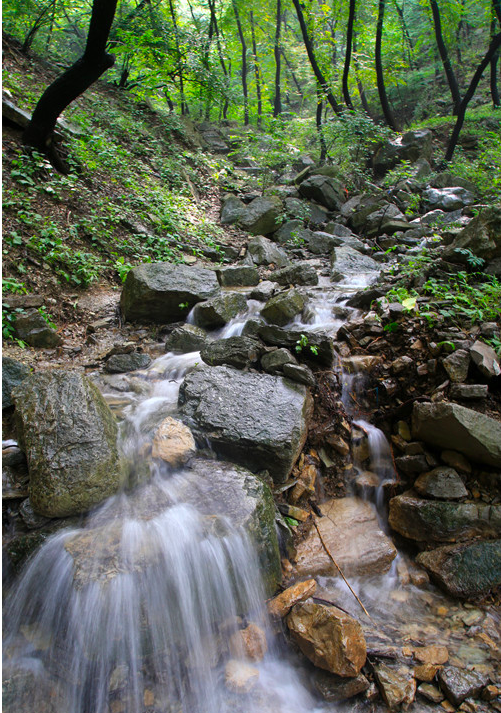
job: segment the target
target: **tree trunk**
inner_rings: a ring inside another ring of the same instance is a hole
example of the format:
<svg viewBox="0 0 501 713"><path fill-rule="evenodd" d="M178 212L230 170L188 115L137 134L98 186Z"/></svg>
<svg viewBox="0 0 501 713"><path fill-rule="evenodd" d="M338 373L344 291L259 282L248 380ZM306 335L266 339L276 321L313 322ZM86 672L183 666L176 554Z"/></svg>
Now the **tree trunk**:
<svg viewBox="0 0 501 713"><path fill-rule="evenodd" d="M327 148L323 131L322 117L323 105L323 98L322 91L318 84L316 89L317 95L316 126L320 144L321 151L320 156L320 162L324 164L327 154Z"/></svg>
<svg viewBox="0 0 501 713"><path fill-rule="evenodd" d="M255 32L253 11L251 9L250 14L250 20L252 37L252 41L254 65L254 69L256 85L257 107L257 124L260 128L262 120L262 101L261 92L260 69L257 54L257 46L255 36Z"/></svg>
<svg viewBox="0 0 501 713"><path fill-rule="evenodd" d="M483 73L493 57L499 50L501 46L501 32L492 38L488 51L478 66L467 90L460 104L455 125L445 154L444 161L448 162L452 159L457 143L461 129L463 125L467 106L474 94L479 83Z"/></svg>
<svg viewBox="0 0 501 713"><path fill-rule="evenodd" d="M382 44L382 36L385 4L385 0L379 0L379 7L376 32L375 54L375 58L377 85L380 101L384 116L387 123L393 131L398 131L397 125L390 107L385 88L381 54Z"/></svg>
<svg viewBox="0 0 501 713"><path fill-rule="evenodd" d="M75 63L52 83L45 91L38 102L23 136L24 143L46 154L59 170L65 170L53 146L53 132L58 118L65 108L79 96L107 70L114 64L114 57L106 52L106 45L116 8L117 0L93 0L92 12L86 46L84 53Z"/></svg>
<svg viewBox="0 0 501 713"><path fill-rule="evenodd" d="M497 109L501 107L501 101L498 88L497 66L499 61L500 51L497 49L492 58L490 64L490 86L491 96L493 104L493 108ZM495 37L496 21L496 16L499 24L501 25L501 0L492 0L492 15L490 31L491 29L491 38Z"/></svg>
<svg viewBox="0 0 501 713"><path fill-rule="evenodd" d="M440 11L438 7L437 0L430 0L434 25L436 41L448 83L453 103L453 115L458 115L459 107L461 103L461 97L456 77L454 73L442 35Z"/></svg>
<svg viewBox="0 0 501 713"><path fill-rule="evenodd" d="M242 71L241 75L242 79L242 87L244 99L244 124L246 127L249 123L248 95L247 82L247 48L238 11L235 0L232 0L232 3L236 21L241 44L242 46Z"/></svg>
<svg viewBox="0 0 501 713"><path fill-rule="evenodd" d="M28 54L34 39L38 31L43 27L46 22L46 17L51 9L52 9L54 16L56 0L51 0L41 11L26 36L23 43L21 51L25 54Z"/></svg>
<svg viewBox="0 0 501 713"><path fill-rule="evenodd" d="M359 70L359 64L356 53L357 51L357 35L354 31L353 39L354 64L358 91L362 106L366 114L371 118L373 118L369 107L364 88L363 84L360 77Z"/></svg>
<svg viewBox="0 0 501 713"><path fill-rule="evenodd" d="M300 84L288 59L282 46L281 48L281 54L284 59L286 66L290 73L297 90L302 99L303 96L303 91Z"/></svg>
<svg viewBox="0 0 501 713"><path fill-rule="evenodd" d="M172 0L169 0L169 7L174 29L174 35L176 50L179 80L179 86L181 109L181 114L185 115L189 114L189 110L185 100L184 85L184 77L182 63L182 58L180 45L179 32L175 10Z"/></svg>
<svg viewBox="0 0 501 713"><path fill-rule="evenodd" d="M274 49L275 65L276 69L275 74L275 90L274 99L273 116L276 117L282 112L281 93L281 84L280 80L281 76L281 63L280 40L281 23L282 19L281 12L281 0L277 0L276 13L276 25Z"/></svg>
<svg viewBox="0 0 501 713"><path fill-rule="evenodd" d="M356 8L356 0L349 0L349 12L347 30L345 59L343 71L342 84L343 96L347 107L351 110L354 108L350 97L348 84L349 72L351 59L353 36L353 30Z"/></svg>
<svg viewBox="0 0 501 713"><path fill-rule="evenodd" d="M404 40L407 45L408 49L409 64L411 69L415 69L415 63L413 57L413 45L404 16L403 8L399 6L397 0L394 0L394 5L397 11L399 18L402 30Z"/></svg>
<svg viewBox="0 0 501 713"><path fill-rule="evenodd" d="M208 0L208 3L210 11L212 24L215 32L217 49L220 62L226 82L228 82L230 73L225 63L221 45L219 28L217 20L215 5L215 0ZM227 96L225 94L223 109L223 118L226 120L229 103Z"/></svg>

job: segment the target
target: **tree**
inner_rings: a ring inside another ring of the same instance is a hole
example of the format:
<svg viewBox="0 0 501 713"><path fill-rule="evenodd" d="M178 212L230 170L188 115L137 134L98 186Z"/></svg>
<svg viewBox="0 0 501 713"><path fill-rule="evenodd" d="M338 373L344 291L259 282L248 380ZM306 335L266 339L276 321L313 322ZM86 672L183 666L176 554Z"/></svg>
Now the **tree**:
<svg viewBox="0 0 501 713"><path fill-rule="evenodd" d="M385 0L379 0L379 6L376 30L375 57L375 61L378 93L384 116L387 123L393 131L399 131L387 97L384 80L382 61L382 42L383 26L385 6Z"/></svg>
<svg viewBox="0 0 501 713"><path fill-rule="evenodd" d="M352 110L353 106L349 92L348 83L349 71L351 58L353 37L353 29L355 17L356 5L356 0L349 0L349 13L347 30L345 60L344 65L342 82L343 96L347 107Z"/></svg>
<svg viewBox="0 0 501 713"><path fill-rule="evenodd" d="M275 36L274 53L276 69L275 74L275 90L274 99L273 116L276 117L282 112L281 93L281 84L280 82L281 70L280 34L282 17L281 8L281 0L277 0L276 13L276 27Z"/></svg>
<svg viewBox="0 0 501 713"><path fill-rule="evenodd" d="M441 19L439 8L436 0L430 0L432 12L437 45L444 69L447 79L453 103L453 114L457 115L461 101L461 97L457 80L450 61L445 43L442 36Z"/></svg>

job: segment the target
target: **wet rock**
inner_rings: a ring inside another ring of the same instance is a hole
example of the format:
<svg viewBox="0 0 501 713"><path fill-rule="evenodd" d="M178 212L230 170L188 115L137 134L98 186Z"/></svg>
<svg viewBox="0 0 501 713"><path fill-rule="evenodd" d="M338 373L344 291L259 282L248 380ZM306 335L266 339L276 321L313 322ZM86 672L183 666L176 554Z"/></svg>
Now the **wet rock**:
<svg viewBox="0 0 501 713"><path fill-rule="evenodd" d="M454 597L469 599L486 595L492 590L501 585L501 540L493 540L440 547L432 551L420 553L417 558L418 563L426 568L436 582Z"/></svg>
<svg viewBox="0 0 501 713"><path fill-rule="evenodd" d="M280 377L263 374L244 373L223 366L198 368L187 376L180 390L179 402L184 415L192 419L197 431L208 438L216 451L255 470L268 469L275 482L285 482L304 444L307 433L307 421L311 406L311 398L305 388Z"/></svg>
<svg viewBox="0 0 501 713"><path fill-rule="evenodd" d="M84 512L116 492L121 487L123 480L117 449L117 424L99 391L88 379L77 373L60 370L55 372L46 372L29 376L12 392L16 408L20 440L28 460L30 479L29 491L32 505L37 513L49 517L62 517Z"/></svg>
<svg viewBox="0 0 501 713"><path fill-rule="evenodd" d="M244 629L238 631L231 637L230 644L230 649L235 656L244 657L253 661L261 661L266 653L268 648L266 639L266 635L262 628L252 623Z"/></svg>
<svg viewBox="0 0 501 713"><path fill-rule="evenodd" d="M318 285L318 274L314 267L307 262L298 262L289 267L286 267L273 273L272 279L280 285L284 286L291 285Z"/></svg>
<svg viewBox="0 0 501 713"><path fill-rule="evenodd" d="M371 258L358 252L352 248L348 247L340 247L333 250L331 258L331 267L332 265L331 280L337 282L350 275L363 273L368 274L373 273L375 279L380 267L377 262Z"/></svg>
<svg viewBox="0 0 501 713"><path fill-rule="evenodd" d="M225 682L226 686L230 691L241 694L248 693L255 687L259 679L259 670L245 662L233 659L226 664L225 673Z"/></svg>
<svg viewBox="0 0 501 713"><path fill-rule="evenodd" d="M391 711L402 705L405 710L414 700L416 689L416 682L410 675L406 675L381 663L374 667L374 673L383 700Z"/></svg>
<svg viewBox="0 0 501 713"><path fill-rule="evenodd" d="M489 379L497 377L501 374L501 368L499 359L493 348L482 342L476 341L470 349L470 355L472 360L482 375Z"/></svg>
<svg viewBox="0 0 501 713"><path fill-rule="evenodd" d="M414 483L414 488L418 493L424 497L447 500L458 500L467 497L468 493L461 479L458 474L453 468L447 467L438 467L430 471L422 474Z"/></svg>
<svg viewBox="0 0 501 713"><path fill-rule="evenodd" d="M402 160L415 161L422 158L430 160L432 152L432 132L428 129L419 130L406 132L402 137L395 140L389 140L382 145L377 151L372 162L373 168L376 175L382 175L394 167Z"/></svg>
<svg viewBox="0 0 501 713"><path fill-rule="evenodd" d="M477 536L497 536L501 531L501 507L492 506L482 503L460 503L431 500L424 500L416 497L416 493L411 490L390 500L389 523L391 527L405 537L414 540L424 542L451 542L468 539Z"/></svg>
<svg viewBox="0 0 501 713"><path fill-rule="evenodd" d="M424 663L414 668L414 675L417 680L427 682L431 682L435 677L440 667L441 666L429 663Z"/></svg>
<svg viewBox="0 0 501 713"><path fill-rule="evenodd" d="M475 203L475 195L470 191L462 187L446 187L448 188L436 189L432 188L428 189L423 192L423 198L433 209L441 209L445 211L453 211Z"/></svg>
<svg viewBox="0 0 501 713"><path fill-rule="evenodd" d="M334 350L331 338L324 334L305 330L300 331L290 329L286 330L276 325L263 325L258 330L259 337L267 344L271 346L281 346L286 347L294 351L299 359L306 359L327 366L331 366L334 358ZM297 351L296 347L299 346L306 338L307 344L306 348ZM310 349L311 345L316 349L313 353Z"/></svg>
<svg viewBox="0 0 501 713"><path fill-rule="evenodd" d="M14 323L15 333L17 338L34 347L45 348L53 348L61 344L62 339L53 328L49 326L40 312L37 309L18 314Z"/></svg>
<svg viewBox="0 0 501 713"><path fill-rule="evenodd" d="M341 182L334 178L326 176L314 175L302 182L299 187L300 195L310 200L313 200L330 210L338 210L345 201L346 197Z"/></svg>
<svg viewBox="0 0 501 713"><path fill-rule="evenodd" d="M39 515L34 511L29 498L28 498L22 502L19 509L19 513L26 527L30 530L38 529L45 526L46 524L50 522L50 518Z"/></svg>
<svg viewBox="0 0 501 713"><path fill-rule="evenodd" d="M452 399L471 401L479 400L487 398L488 394L488 386L483 384L452 384L449 391L449 394Z"/></svg>
<svg viewBox="0 0 501 713"><path fill-rule="evenodd" d="M313 578L305 581L298 582L284 590L282 593L272 599L267 605L269 615L278 618L282 618L286 616L294 605L307 599L313 596L316 590L316 582Z"/></svg>
<svg viewBox="0 0 501 713"><path fill-rule="evenodd" d="M314 670L313 681L316 688L324 700L328 702L342 701L347 700L362 693L368 689L370 684L366 677L362 673L353 678L346 679L327 672L319 670Z"/></svg>
<svg viewBox="0 0 501 713"><path fill-rule="evenodd" d="M136 352L125 354L116 354L110 357L106 363L105 367L105 371L112 374L121 373L147 368L152 362L151 358L148 354Z"/></svg>
<svg viewBox="0 0 501 713"><path fill-rule="evenodd" d="M268 301L273 295L278 288L278 286L273 282L268 280L264 280L255 287L250 294L250 299L254 299L260 301Z"/></svg>
<svg viewBox="0 0 501 713"><path fill-rule="evenodd" d="M13 405L13 401L11 395L12 390L20 384L31 372L31 368L28 366L16 360L9 357L2 357L2 409L6 408Z"/></svg>
<svg viewBox="0 0 501 713"><path fill-rule="evenodd" d="M215 272L205 269L165 263L141 264L128 273L121 296L120 305L125 319L149 322L169 323L182 320L191 308L197 303L215 296L220 290Z"/></svg>
<svg viewBox="0 0 501 713"><path fill-rule="evenodd" d="M293 288L289 290L278 294L269 300L261 311L261 315L268 321L279 326L284 326L290 322L295 316L301 313L305 305L305 300L303 296Z"/></svg>
<svg viewBox="0 0 501 713"><path fill-rule="evenodd" d="M229 365L239 369L243 369L258 361L259 357L262 352L263 348L256 339L245 336L235 336L224 339L217 340L206 345L201 351L201 357L203 361L211 366Z"/></svg>
<svg viewBox="0 0 501 713"><path fill-rule="evenodd" d="M330 672L342 677L357 677L366 659L366 644L361 625L356 620L336 607L315 603L312 599L296 605L292 609L286 620L291 636L306 657L315 665Z"/></svg>
<svg viewBox="0 0 501 713"><path fill-rule="evenodd" d="M171 417L167 417L160 425L154 435L152 446L152 457L161 459L174 467L178 467L183 464L194 455L196 448L195 440L189 428L181 422Z"/></svg>
<svg viewBox="0 0 501 713"><path fill-rule="evenodd" d="M223 287L240 286L256 286L259 282L259 273L256 268L248 265L236 265L217 270L217 276L220 283Z"/></svg>
<svg viewBox="0 0 501 713"><path fill-rule="evenodd" d="M432 703L439 704L444 698L444 694L435 686L429 683L423 683L418 687L417 692L427 700L431 701Z"/></svg>
<svg viewBox="0 0 501 713"><path fill-rule="evenodd" d="M238 222L245 212L246 206L237 196L229 195L223 198L220 221L224 225L234 224Z"/></svg>
<svg viewBox="0 0 501 713"><path fill-rule="evenodd" d="M296 219L287 221L273 234L273 239L280 244L287 243L295 237L301 238L310 233L308 230L303 228L303 220Z"/></svg>
<svg viewBox="0 0 501 713"><path fill-rule="evenodd" d="M69 701L64 700L61 690L56 686L55 682L51 681L46 674L41 671L42 667L25 668L4 664L2 686L2 705L4 713L33 713L33 701L37 700L37 713L59 713L63 710L69 710Z"/></svg>
<svg viewBox="0 0 501 713"><path fill-rule="evenodd" d="M298 383L311 387L315 386L316 382L315 376L308 366L291 363L285 363L283 366L283 372L286 377Z"/></svg>
<svg viewBox="0 0 501 713"><path fill-rule="evenodd" d="M452 450L443 450L440 456L442 461L447 465L454 469L458 472L466 475L470 474L472 469L470 464L466 458L462 454Z"/></svg>
<svg viewBox="0 0 501 713"><path fill-rule="evenodd" d="M165 347L165 352L188 353L201 350L207 342L207 335L204 329L194 325L186 324L182 326L177 327L170 333L166 340Z"/></svg>
<svg viewBox="0 0 501 713"><path fill-rule="evenodd" d="M248 251L255 265L269 265L273 264L279 267L284 267L290 265L290 261L285 252L270 240L264 237L258 236L250 241L248 244Z"/></svg>
<svg viewBox="0 0 501 713"><path fill-rule="evenodd" d="M451 245L446 248L443 254L444 259L465 264L467 256L457 250L469 250L476 256L488 261L501 257L501 204L496 205L485 207L480 214L473 218L469 224L460 232Z"/></svg>
<svg viewBox="0 0 501 713"><path fill-rule="evenodd" d="M459 349L443 359L442 363L451 381L455 383L461 383L465 381L467 377L470 361L470 354L465 350Z"/></svg>
<svg viewBox="0 0 501 713"><path fill-rule="evenodd" d="M444 449L453 449L461 452L468 458L474 461L495 467L501 467L501 423L483 414L456 404L445 402L438 403L414 403L412 422L413 437Z"/></svg>
<svg viewBox="0 0 501 713"><path fill-rule="evenodd" d="M269 196L265 197L258 197L251 201L246 207L244 212L239 221L240 226L248 232L254 235L267 235L276 231L282 221L280 217L283 208L281 200L275 196Z"/></svg>
<svg viewBox="0 0 501 713"><path fill-rule="evenodd" d="M321 508L325 516L314 520L328 549L335 557L338 564L346 575L358 575L362 576L385 573L389 570L391 563L396 556L396 550L392 542L379 528L376 514L370 504L356 498L342 498L324 502ZM298 576L308 576L319 574L338 576L338 571L326 551L316 529L312 528L306 538L297 546L295 571Z"/></svg>
<svg viewBox="0 0 501 713"><path fill-rule="evenodd" d="M449 666L440 671L438 675L441 688L450 702L458 707L465 699L479 697L482 690L489 682L488 676L473 670L467 670Z"/></svg>
<svg viewBox="0 0 501 713"><path fill-rule="evenodd" d="M384 233L390 235L399 230L405 230L410 227L404 214L394 204L390 203L383 206L377 210L372 212L368 215L363 227L363 233L368 237L372 237L380 235Z"/></svg>
<svg viewBox="0 0 501 713"><path fill-rule="evenodd" d="M209 329L215 329L223 326L238 314L246 310L247 303L244 295L238 292L228 292L219 295L207 301L198 303L194 309L193 316L195 321L198 326Z"/></svg>
<svg viewBox="0 0 501 713"><path fill-rule="evenodd" d="M4 463L6 459L2 458L2 500L21 499L28 497L28 491L29 475L23 453L23 463L12 466Z"/></svg>
<svg viewBox="0 0 501 713"><path fill-rule="evenodd" d="M261 365L264 371L271 374L281 372L285 364L298 364L295 358L286 348L280 348L263 355L261 359Z"/></svg>
<svg viewBox="0 0 501 713"><path fill-rule="evenodd" d="M449 657L449 653L447 647L440 645L431 645L427 646L413 648L412 652L415 659L423 664L440 665L447 663Z"/></svg>

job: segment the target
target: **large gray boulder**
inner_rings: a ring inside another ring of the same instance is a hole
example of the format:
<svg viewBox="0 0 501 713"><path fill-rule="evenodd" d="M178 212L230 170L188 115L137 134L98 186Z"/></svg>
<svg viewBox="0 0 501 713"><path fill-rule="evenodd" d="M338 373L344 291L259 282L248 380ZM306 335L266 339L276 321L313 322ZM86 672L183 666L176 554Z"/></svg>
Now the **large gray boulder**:
<svg viewBox="0 0 501 713"><path fill-rule="evenodd" d="M295 316L301 313L304 307L305 303L304 297L294 289L290 289L276 295L269 300L261 311L261 314L267 321L280 326L284 326L290 322Z"/></svg>
<svg viewBox="0 0 501 713"><path fill-rule="evenodd" d="M224 287L254 286L258 284L260 279L258 269L251 265L233 265L217 270L217 276L220 284Z"/></svg>
<svg viewBox="0 0 501 713"><path fill-rule="evenodd" d="M484 208L480 214L473 218L467 226L462 229L450 246L446 248L443 254L445 259L465 263L467 258L457 250L469 250L476 256L488 261L501 257L501 204Z"/></svg>
<svg viewBox="0 0 501 713"><path fill-rule="evenodd" d="M423 192L423 199L434 209L440 209L446 211L453 211L475 203L475 195L470 191L465 188L457 186L458 187L436 188L432 188L428 189Z"/></svg>
<svg viewBox="0 0 501 713"><path fill-rule="evenodd" d="M180 389L179 400L182 414L190 420L194 431L202 437L208 438L216 452L237 463L244 464L254 471L268 469L275 482L282 482L286 480L304 444L307 434L307 423L311 406L311 397L304 387L277 376L242 372L226 367L199 367L186 377Z"/></svg>
<svg viewBox="0 0 501 713"><path fill-rule="evenodd" d="M334 248L331 257L331 264L332 268L331 275L331 281L337 282L350 275L373 274L375 279L380 269L378 263L370 257L362 254L352 248L347 246Z"/></svg>
<svg viewBox="0 0 501 713"><path fill-rule="evenodd" d="M227 292L218 295L212 299L204 302L199 303L195 306L193 315L196 324L201 327L211 329L222 327L238 314L245 311L247 304L244 294L236 292Z"/></svg>
<svg viewBox="0 0 501 713"><path fill-rule="evenodd" d="M318 175L314 175L302 182L299 187L300 195L308 199L316 201L330 210L338 210L345 201L346 197L341 182L333 177Z"/></svg>
<svg viewBox="0 0 501 713"><path fill-rule="evenodd" d="M245 336L234 336L227 338L214 341L205 345L201 352L201 357L204 362L212 366L230 365L238 369L243 369L258 361L264 347L258 340Z"/></svg>
<svg viewBox="0 0 501 713"><path fill-rule="evenodd" d="M34 347L45 348L53 348L61 344L62 340L61 336L48 324L40 312L36 309L31 309L18 315L15 320L14 325L16 337L21 340Z"/></svg>
<svg viewBox="0 0 501 713"><path fill-rule="evenodd" d="M281 217L283 209L282 201L277 196L257 197L247 205L244 212L240 218L239 223L242 228L254 235L267 235L275 232L283 221Z"/></svg>
<svg viewBox="0 0 501 713"><path fill-rule="evenodd" d="M27 457L30 476L29 492L31 504L37 513L49 517L64 517L84 512L118 491L124 481L117 449L117 423L96 386L79 373L60 370L29 375L13 392L17 418L19 439Z"/></svg>
<svg viewBox="0 0 501 713"><path fill-rule="evenodd" d="M11 394L13 389L21 383L31 372L31 370L29 366L9 357L2 357L2 409L6 408L13 405L13 402Z"/></svg>
<svg viewBox="0 0 501 713"><path fill-rule="evenodd" d="M299 360L305 360L314 362L328 367L332 366L334 355L334 350L332 340L329 336L318 332L310 332L306 330L296 330L284 329L276 325L263 325L258 328L257 334L268 345L273 346L284 347L294 351Z"/></svg>
<svg viewBox="0 0 501 713"><path fill-rule="evenodd" d="M226 225L237 223L244 214L246 207L244 203L235 195L229 195L223 198L221 210L221 219L220 217L221 224Z"/></svg>
<svg viewBox="0 0 501 713"><path fill-rule="evenodd" d="M501 422L476 411L453 403L445 402L438 403L414 403L412 419L412 434L414 438L419 439L443 449L447 449L459 451L472 461L499 468L501 464Z"/></svg>
<svg viewBox="0 0 501 713"><path fill-rule="evenodd" d="M283 268L275 272L271 275L271 279L282 286L293 285L308 285L313 286L318 284L318 274L316 270L312 265L305 261L298 262L291 266Z"/></svg>
<svg viewBox="0 0 501 713"><path fill-rule="evenodd" d="M402 161L406 160L414 162L421 158L431 160L432 150L432 132L428 129L412 131L407 132L395 140L389 140L379 148L373 158L373 168L376 175L382 175Z"/></svg>
<svg viewBox="0 0 501 713"><path fill-rule="evenodd" d="M215 296L220 289L215 272L206 269L162 262L138 265L128 273L121 296L120 305L125 319L147 322L168 323L184 320L190 309L197 303Z"/></svg>
<svg viewBox="0 0 501 713"><path fill-rule="evenodd" d="M279 267L284 267L290 264L290 261L285 252L270 240L265 237L260 236L251 240L248 244L248 252L254 264L261 265L268 265L273 264Z"/></svg>
<svg viewBox="0 0 501 713"><path fill-rule="evenodd" d="M208 339L207 334L204 329L195 325L186 324L175 328L169 335L166 340L165 347L165 352L171 352L186 353L198 351L204 347Z"/></svg>

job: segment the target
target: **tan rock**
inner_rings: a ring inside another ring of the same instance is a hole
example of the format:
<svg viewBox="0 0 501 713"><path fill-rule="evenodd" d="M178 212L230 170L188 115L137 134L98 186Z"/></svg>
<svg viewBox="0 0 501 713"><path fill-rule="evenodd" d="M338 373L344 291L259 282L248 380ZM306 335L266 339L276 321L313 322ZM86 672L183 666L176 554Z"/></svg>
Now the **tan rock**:
<svg viewBox="0 0 501 713"><path fill-rule="evenodd" d="M225 684L228 689L236 693L248 693L254 688L257 683L259 676L259 671L253 666L241 661L230 659L226 665L225 672Z"/></svg>
<svg viewBox="0 0 501 713"><path fill-rule="evenodd" d="M309 599L304 603L295 605L286 619L292 637L306 657L315 665L330 672L342 677L354 677L358 675L366 659L366 643L361 626L357 621L337 608L316 603Z"/></svg>
<svg viewBox="0 0 501 713"><path fill-rule="evenodd" d="M448 661L449 655L447 647L440 645L432 645L424 647L417 647L413 649L414 658L419 662L425 664L441 665L444 664Z"/></svg>
<svg viewBox="0 0 501 713"><path fill-rule="evenodd" d="M414 675L417 680L425 682L431 682L434 678L436 674L440 667L436 665L430 663L426 663L415 667L414 671Z"/></svg>
<svg viewBox="0 0 501 713"><path fill-rule="evenodd" d="M316 586L316 582L313 578L308 580L296 583L289 587L277 596L268 602L268 613L274 617L282 617L286 616L294 605L307 599L315 594Z"/></svg>
<svg viewBox="0 0 501 713"><path fill-rule="evenodd" d="M341 362L343 369L349 373L366 372L370 372L377 366L383 362L382 357L371 355L363 355L359 356L352 356L343 358Z"/></svg>
<svg viewBox="0 0 501 713"><path fill-rule="evenodd" d="M151 707L153 706L155 702L155 698L153 692L149 689L145 689L144 692L143 698L143 702L145 707Z"/></svg>
<svg viewBox="0 0 501 713"><path fill-rule="evenodd" d="M291 503L296 503L305 493L314 494L315 492L315 484L317 476L317 467L313 464L309 464L304 466L301 470L298 481L291 492L290 499Z"/></svg>
<svg viewBox="0 0 501 713"><path fill-rule="evenodd" d="M189 428L181 422L168 416L160 425L154 436L152 447L152 457L161 459L175 467L182 465L194 454L196 447L194 438Z"/></svg>
<svg viewBox="0 0 501 713"><path fill-rule="evenodd" d="M414 700L416 689L416 683L413 677L405 673L395 670L384 664L380 664L374 667L374 672L381 695L384 701L390 710L394 710L401 705L405 710Z"/></svg>
<svg viewBox="0 0 501 713"><path fill-rule="evenodd" d="M230 640L230 650L234 656L245 657L253 661L261 661L266 653L268 648L266 639L266 635L262 628L252 622L244 629L238 631L233 634Z"/></svg>

